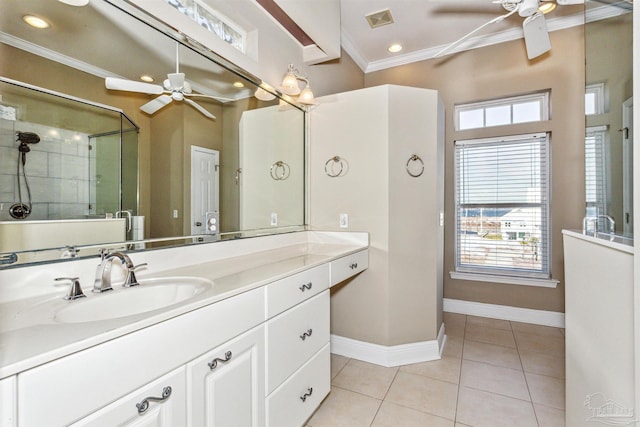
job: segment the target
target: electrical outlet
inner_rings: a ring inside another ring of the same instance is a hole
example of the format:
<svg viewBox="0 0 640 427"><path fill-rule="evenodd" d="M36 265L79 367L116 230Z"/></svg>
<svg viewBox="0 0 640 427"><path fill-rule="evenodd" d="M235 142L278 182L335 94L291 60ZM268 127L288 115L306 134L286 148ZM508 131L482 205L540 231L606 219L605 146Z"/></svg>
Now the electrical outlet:
<svg viewBox="0 0 640 427"><path fill-rule="evenodd" d="M176 209L174 209L172 213L172 217L175 219L179 218L179 211Z"/></svg>
<svg viewBox="0 0 640 427"><path fill-rule="evenodd" d="M277 226L278 222L278 214L276 213L271 213L270 220L270 225L273 226Z"/></svg>
<svg viewBox="0 0 640 427"><path fill-rule="evenodd" d="M339 224L340 228L348 228L348 224L349 222L348 218L348 214L344 213L341 213L339 217Z"/></svg>

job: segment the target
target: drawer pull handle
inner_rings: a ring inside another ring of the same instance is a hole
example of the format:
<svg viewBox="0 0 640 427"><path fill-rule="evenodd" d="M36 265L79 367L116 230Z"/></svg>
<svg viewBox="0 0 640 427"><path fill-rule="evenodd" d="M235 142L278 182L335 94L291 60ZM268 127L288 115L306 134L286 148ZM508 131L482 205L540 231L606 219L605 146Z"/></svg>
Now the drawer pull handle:
<svg viewBox="0 0 640 427"><path fill-rule="evenodd" d="M303 292L306 290L310 290L312 287L312 282L310 282L306 284L301 285L299 289Z"/></svg>
<svg viewBox="0 0 640 427"><path fill-rule="evenodd" d="M302 402L304 402L308 399L307 398L311 396L313 391L313 388L308 388L308 392L306 393L302 396L300 396L300 400L301 398Z"/></svg>
<svg viewBox="0 0 640 427"><path fill-rule="evenodd" d="M212 371L216 368L219 361L224 363L228 362L231 358L232 356L232 352L228 350L225 354L225 358L224 359L220 358L216 358L208 364L208 365Z"/></svg>
<svg viewBox="0 0 640 427"><path fill-rule="evenodd" d="M309 329L301 335L300 336L301 340L303 340L303 342L306 338L311 336L312 334L312 329Z"/></svg>
<svg viewBox="0 0 640 427"><path fill-rule="evenodd" d="M356 269L358 266L358 264L357 263L353 263L348 266L352 269Z"/></svg>
<svg viewBox="0 0 640 427"><path fill-rule="evenodd" d="M149 409L150 401L163 403L165 401L171 396L172 390L173 389L169 386L163 388L161 397L148 397L139 403L136 404L137 409L139 414L143 414Z"/></svg>

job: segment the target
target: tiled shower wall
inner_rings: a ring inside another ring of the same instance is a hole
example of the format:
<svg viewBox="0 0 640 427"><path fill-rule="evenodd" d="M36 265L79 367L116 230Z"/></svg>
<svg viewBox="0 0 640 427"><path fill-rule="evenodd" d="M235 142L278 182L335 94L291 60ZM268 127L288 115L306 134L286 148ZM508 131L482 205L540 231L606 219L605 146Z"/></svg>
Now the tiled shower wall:
<svg viewBox="0 0 640 427"><path fill-rule="evenodd" d="M95 177L95 150L89 150L89 135L81 133L25 122L0 119L0 220L12 220L9 214L9 207L19 201L17 173L17 165L19 153L15 135L17 131L32 132L37 133L41 139L39 143L29 145L31 151L26 154L26 173L31 191L32 205L32 212L28 220L85 218L91 213L89 206L95 206L96 181L89 178L91 173ZM21 170L22 202L28 204L28 197Z"/></svg>

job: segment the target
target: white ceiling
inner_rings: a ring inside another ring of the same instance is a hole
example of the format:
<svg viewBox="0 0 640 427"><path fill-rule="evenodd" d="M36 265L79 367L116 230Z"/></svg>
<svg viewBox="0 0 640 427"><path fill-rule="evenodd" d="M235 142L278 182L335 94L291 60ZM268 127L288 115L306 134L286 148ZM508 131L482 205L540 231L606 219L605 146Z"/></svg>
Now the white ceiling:
<svg viewBox="0 0 640 427"><path fill-rule="evenodd" d="M507 12L500 4L492 4L492 0L341 0L341 42L344 49L365 72L369 72L430 58L442 48L483 24L496 17ZM487 27L467 43L460 46L460 50L522 38L522 19L517 14L501 22ZM556 10L546 15L547 25L550 31L583 24L584 4L572 6L558 6ZM395 23L373 29L369 25L364 16L387 8L391 11ZM402 51L394 54L388 52L387 47L392 43L400 43L405 47Z"/></svg>

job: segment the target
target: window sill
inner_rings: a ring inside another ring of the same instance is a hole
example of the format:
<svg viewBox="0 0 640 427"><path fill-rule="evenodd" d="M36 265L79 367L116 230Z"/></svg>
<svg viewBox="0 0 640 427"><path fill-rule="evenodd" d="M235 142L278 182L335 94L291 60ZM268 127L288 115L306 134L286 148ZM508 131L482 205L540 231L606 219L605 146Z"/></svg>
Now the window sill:
<svg viewBox="0 0 640 427"><path fill-rule="evenodd" d="M558 280L552 279L544 279L521 277L512 277L493 275L473 273L466 273L451 271L450 276L452 279L463 280L487 282L507 284L526 286L542 287L551 288L556 288L559 282Z"/></svg>

